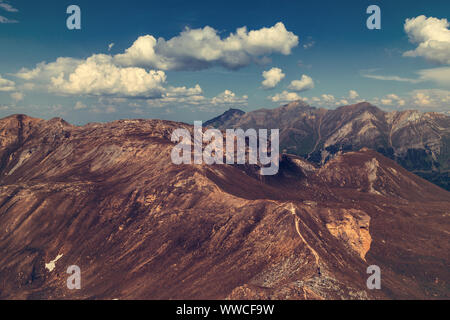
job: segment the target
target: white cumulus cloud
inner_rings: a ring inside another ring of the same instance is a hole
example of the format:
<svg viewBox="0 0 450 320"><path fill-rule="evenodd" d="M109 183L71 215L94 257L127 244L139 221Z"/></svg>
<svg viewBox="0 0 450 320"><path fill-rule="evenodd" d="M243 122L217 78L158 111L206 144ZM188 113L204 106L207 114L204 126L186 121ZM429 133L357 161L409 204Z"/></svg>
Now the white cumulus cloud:
<svg viewBox="0 0 450 320"><path fill-rule="evenodd" d="M446 18L440 19L433 17L427 17L423 15L417 17L405 20L404 29L412 43L417 44L417 47L413 50L408 51L404 53L404 56L413 57L423 57L428 60L436 63L445 64L450 64L450 36L449 23Z"/></svg>
<svg viewBox="0 0 450 320"><path fill-rule="evenodd" d="M415 107L422 109L427 109L434 110L432 109L448 111L450 102L450 91L446 90L436 89L418 89L420 90L415 90L410 93L411 99L411 104Z"/></svg>
<svg viewBox="0 0 450 320"><path fill-rule="evenodd" d="M113 64L111 55L97 54L90 57L76 67L74 71L66 76L63 71L58 75L51 78L51 84L50 89L55 92L65 94L77 95L81 94L98 96L105 95L112 95L128 97L144 97L148 98L161 96L163 90L163 84L166 80L166 74L162 71L157 71L153 70L147 71L143 68L129 67L122 68Z"/></svg>
<svg viewBox="0 0 450 320"><path fill-rule="evenodd" d="M450 101L450 91L441 89L417 89L401 95L395 94L394 93L388 94L380 98L375 98L371 99L371 102L376 105L382 106L391 109L417 109L423 111L448 112Z"/></svg>
<svg viewBox="0 0 450 320"><path fill-rule="evenodd" d="M285 77L285 75L280 68L275 68L275 67L263 72L262 74L265 80L262 81L262 85L264 89L270 89L275 88L278 83Z"/></svg>
<svg viewBox="0 0 450 320"><path fill-rule="evenodd" d="M72 73L84 60L67 57L58 57L55 62L48 63L42 62L37 64L35 68L31 69L23 68L16 73L15 76L21 79L29 81L34 80L45 81L62 73Z"/></svg>
<svg viewBox="0 0 450 320"><path fill-rule="evenodd" d="M335 97L333 95L329 94L322 94L322 96L321 96L324 102L330 103L335 101Z"/></svg>
<svg viewBox="0 0 450 320"><path fill-rule="evenodd" d="M355 90L350 90L349 93L348 97L351 99L356 99L360 96L359 95Z"/></svg>
<svg viewBox="0 0 450 320"><path fill-rule="evenodd" d="M288 88L293 91L300 92L312 89L313 87L314 89L314 83L313 79L310 76L304 75L303 74L300 80L293 80L290 84Z"/></svg>
<svg viewBox="0 0 450 320"><path fill-rule="evenodd" d="M134 66L147 67L165 70L199 70L219 65L229 69L237 69L247 65L261 57L274 53L280 53L284 55L290 54L293 47L298 46L298 37L293 33L287 30L281 21L271 27L248 31L246 27L238 28L235 33L231 33L228 37L222 39L214 28L207 26L203 28L195 29L187 28L178 35L168 40L161 38L157 39L152 35L141 36L123 54L119 54L114 57L117 63L126 66Z"/></svg>
<svg viewBox="0 0 450 320"><path fill-rule="evenodd" d="M95 54L85 60L66 57L58 57L55 62L48 63L42 62L37 64L35 68L31 69L22 68L15 76L26 81L34 81L26 83L26 90L32 90L37 86L46 88L49 92L66 95L79 95L102 96L137 98L158 98L162 96L173 96L176 92L180 94L183 91L201 90L198 86L191 88L182 87L178 88L164 86L166 81L166 75L164 71L158 70L147 70L143 68L135 67L122 67L115 64L112 56L103 54Z"/></svg>
<svg viewBox="0 0 450 320"><path fill-rule="evenodd" d="M218 106L227 105L232 105L247 104L248 95L245 95L241 97L240 97L230 90L225 90L225 91L215 97L214 96L211 100L211 104L214 105L220 105Z"/></svg>
<svg viewBox="0 0 450 320"><path fill-rule="evenodd" d="M300 100L306 101L307 99L298 95L296 92L289 92L285 90L285 91L282 92L269 97L268 98L273 102L279 102L281 103L286 102L290 102Z"/></svg>
<svg viewBox="0 0 450 320"><path fill-rule="evenodd" d="M103 54L94 54L86 59L80 59L68 57L60 57L51 63L44 62L38 63L33 69L23 68L14 75L18 78L26 81L28 90L32 88L44 88L53 93L67 95L108 96L112 97L154 99L164 103L171 100L178 101L200 102L205 99L212 103L246 103L247 97L231 97L234 93L225 91L214 99L204 98L199 85L193 88L179 87L167 87L165 70L197 70L218 65L231 69L242 67L254 61L261 61L271 53L290 54L292 48L298 45L298 37L286 29L283 23L279 22L272 27L255 30L248 30L243 26L223 39L215 29L207 26L199 29L186 29L176 36L168 40L147 35L140 37L124 53L115 55ZM4 86L3 90L13 90ZM107 49L113 48L111 43Z"/></svg>

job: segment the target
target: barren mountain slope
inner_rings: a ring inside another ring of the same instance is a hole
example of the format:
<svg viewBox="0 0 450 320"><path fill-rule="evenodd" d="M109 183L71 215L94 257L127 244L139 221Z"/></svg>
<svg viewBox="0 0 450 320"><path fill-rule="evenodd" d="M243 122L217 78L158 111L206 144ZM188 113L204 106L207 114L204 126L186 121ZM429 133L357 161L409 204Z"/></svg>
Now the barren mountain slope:
<svg viewBox="0 0 450 320"><path fill-rule="evenodd" d="M174 144L169 140L173 130L181 127L192 128L186 124L156 120L126 120L77 127L58 119L46 121L15 114L0 121L0 298L161 299L226 298L269 299L449 298L449 223L450 193L414 175L378 153L366 149L337 156L320 169L297 156L283 155L278 176L259 177L252 166L218 165L173 165L169 156ZM382 290L367 290L366 267L377 264L382 270ZM71 265L79 265L82 276L82 290L68 290L66 268Z"/></svg>

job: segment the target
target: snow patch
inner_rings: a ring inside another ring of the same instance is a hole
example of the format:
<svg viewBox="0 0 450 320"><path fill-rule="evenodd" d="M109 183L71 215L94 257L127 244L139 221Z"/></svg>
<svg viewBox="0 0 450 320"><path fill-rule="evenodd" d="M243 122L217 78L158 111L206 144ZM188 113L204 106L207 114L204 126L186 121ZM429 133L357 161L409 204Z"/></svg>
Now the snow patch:
<svg viewBox="0 0 450 320"><path fill-rule="evenodd" d="M45 268L50 272L51 272L55 269L56 265L56 262L64 255L62 254L58 254L56 258L48 263L45 264Z"/></svg>

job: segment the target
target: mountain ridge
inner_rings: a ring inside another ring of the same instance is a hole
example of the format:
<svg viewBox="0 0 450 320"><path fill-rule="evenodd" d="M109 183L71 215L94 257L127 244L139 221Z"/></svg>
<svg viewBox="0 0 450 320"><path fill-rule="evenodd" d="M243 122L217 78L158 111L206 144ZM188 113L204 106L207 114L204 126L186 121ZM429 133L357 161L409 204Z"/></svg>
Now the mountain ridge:
<svg viewBox="0 0 450 320"><path fill-rule="evenodd" d="M411 173L377 152L366 149L339 154L320 168L295 155L282 154L278 175L265 177L256 175L257 168L244 165L174 165L169 158L174 144L170 140L173 130L181 127L192 130L188 124L159 120L128 120L73 126L56 118L48 121L18 116L0 119L0 152L4 161L0 170L0 299L327 299L448 298L448 221L449 193ZM366 267L372 264L380 266L382 273L382 290L368 290ZM79 265L82 277L82 290L69 290L66 286L68 265Z"/></svg>

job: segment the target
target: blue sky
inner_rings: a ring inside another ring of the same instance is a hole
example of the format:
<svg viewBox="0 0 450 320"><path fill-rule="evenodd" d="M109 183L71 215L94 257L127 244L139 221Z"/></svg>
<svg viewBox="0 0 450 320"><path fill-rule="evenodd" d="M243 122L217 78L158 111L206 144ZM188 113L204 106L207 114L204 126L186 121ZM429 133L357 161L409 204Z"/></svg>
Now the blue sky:
<svg viewBox="0 0 450 320"><path fill-rule="evenodd" d="M233 106L247 111L262 108L273 108L290 101L301 99L314 106L330 108L366 100L386 109L417 109L428 111L450 112L450 32L448 24L450 9L449 1L257 1L116 1L0 1L0 118L16 112L44 118L62 117L70 122L80 124L92 121L107 121L124 118L159 118L181 121L206 120ZM66 8L73 3L81 8L81 30L68 30ZM381 8L381 30L368 30L366 8L374 4Z"/></svg>

